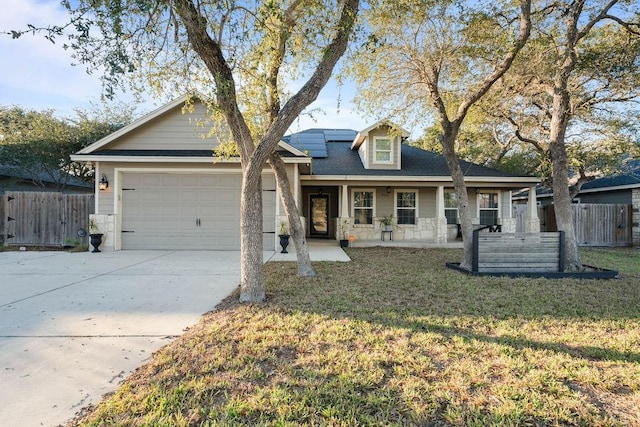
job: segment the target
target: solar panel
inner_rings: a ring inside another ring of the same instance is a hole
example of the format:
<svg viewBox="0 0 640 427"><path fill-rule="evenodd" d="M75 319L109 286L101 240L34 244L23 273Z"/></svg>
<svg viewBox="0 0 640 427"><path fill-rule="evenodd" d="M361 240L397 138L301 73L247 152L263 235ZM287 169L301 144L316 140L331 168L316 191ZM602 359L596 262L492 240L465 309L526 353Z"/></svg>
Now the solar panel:
<svg viewBox="0 0 640 427"><path fill-rule="evenodd" d="M291 136L289 144L315 158L322 158L327 157L327 153L325 139L323 133L312 133L302 132Z"/></svg>
<svg viewBox="0 0 640 427"><path fill-rule="evenodd" d="M285 136L282 139L295 148L308 154L314 158L325 158L328 156L326 142L352 142L358 132L346 129L310 129L301 132Z"/></svg>
<svg viewBox="0 0 640 427"><path fill-rule="evenodd" d="M338 129L334 130L326 130L324 131L326 138L327 142L352 142L357 134L357 132L353 130L345 129Z"/></svg>

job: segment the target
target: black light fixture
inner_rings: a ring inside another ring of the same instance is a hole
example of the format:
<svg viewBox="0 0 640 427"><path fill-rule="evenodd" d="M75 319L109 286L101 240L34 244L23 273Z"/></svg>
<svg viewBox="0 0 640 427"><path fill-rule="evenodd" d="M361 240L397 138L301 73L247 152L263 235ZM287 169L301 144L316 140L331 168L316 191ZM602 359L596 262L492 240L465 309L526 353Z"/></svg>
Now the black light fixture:
<svg viewBox="0 0 640 427"><path fill-rule="evenodd" d="M390 194L391 192L391 187L389 186L387 186L386 190L387 194Z"/></svg>
<svg viewBox="0 0 640 427"><path fill-rule="evenodd" d="M103 173L99 182L98 186L99 190L105 190L108 188L109 184L105 173Z"/></svg>

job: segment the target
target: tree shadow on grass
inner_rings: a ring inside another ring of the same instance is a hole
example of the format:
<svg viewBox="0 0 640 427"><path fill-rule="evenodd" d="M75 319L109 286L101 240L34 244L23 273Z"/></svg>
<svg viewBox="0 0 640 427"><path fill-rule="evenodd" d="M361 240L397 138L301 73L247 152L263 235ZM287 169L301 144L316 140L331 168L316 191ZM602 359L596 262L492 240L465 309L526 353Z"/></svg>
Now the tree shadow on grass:
<svg viewBox="0 0 640 427"><path fill-rule="evenodd" d="M622 351L595 345L574 344L570 342L544 341L513 335L481 333L481 328L456 326L469 320L494 324L501 322L540 322L539 328L545 328L549 322L557 329L565 325L584 324L587 329L591 323L605 329L598 321L614 328L624 328L626 322L633 322L640 318L640 289L634 276L612 281L561 279L543 279L492 277L470 277L446 268L445 262L458 256L458 251L388 248L369 248L365 250L351 250L352 263L317 263L318 278L311 280L292 278L287 274L292 265L279 264L268 271L274 281L270 281L270 303L281 305L284 309L306 311L325 315L369 322L384 326L408 329L417 332L429 331L446 336L509 346L518 350L526 349L543 350L596 361L615 361L640 363L640 352Z"/></svg>

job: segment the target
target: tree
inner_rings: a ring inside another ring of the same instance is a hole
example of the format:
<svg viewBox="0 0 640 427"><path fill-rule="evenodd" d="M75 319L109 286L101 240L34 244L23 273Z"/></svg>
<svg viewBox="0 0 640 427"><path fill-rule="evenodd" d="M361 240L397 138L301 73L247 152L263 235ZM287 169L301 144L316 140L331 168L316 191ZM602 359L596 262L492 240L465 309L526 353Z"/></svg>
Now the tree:
<svg viewBox="0 0 640 427"><path fill-rule="evenodd" d="M88 182L93 182L93 168L89 165L80 164L70 160L71 154L113 132L128 123L131 117L131 110L124 109L115 116L112 111L76 111L77 118L71 119L57 118L53 110L36 111L24 109L20 107L0 107L0 164L14 166L29 174L35 184L44 187L45 183L43 176L47 177L46 182L55 182L58 191L62 191L72 177L78 177Z"/></svg>
<svg viewBox="0 0 640 427"><path fill-rule="evenodd" d="M456 151L456 140L465 119L470 110L509 68L529 37L531 25L531 1L524 0L515 8L506 3L489 7L470 2L415 0L373 3L367 17L371 34L362 49L358 51L351 73L364 88L360 91L362 103L370 111L382 111L386 114L401 116L406 123L412 117L421 120L425 109L434 113L442 133L440 141L452 178L457 198L464 245L464 258L461 264L462 268L470 268L472 260L472 219L469 211L467 189Z"/></svg>
<svg viewBox="0 0 640 427"><path fill-rule="evenodd" d="M551 2L534 25L534 34L510 71L494 89L485 110L512 127L514 135L521 141L528 143L549 162L550 178L553 189L556 219L559 229L566 232L565 266L569 270L580 270L581 266L574 229L571 201L583 184L597 175L615 170L625 158L637 151L636 141L624 130L638 119L637 101L640 94L640 77L637 72L640 61L640 28L637 22L627 22L634 18L638 20L638 3L613 0L608 2L580 0Z"/></svg>
<svg viewBox="0 0 640 427"><path fill-rule="evenodd" d="M79 61L103 72L107 94L123 82L123 76L137 75L145 80L145 88L152 87L161 92L172 87L183 93L194 89L209 95L215 116L223 117L239 153L243 175L241 202L241 302L260 302L265 300L262 252L262 211L261 172L281 138L298 115L315 99L330 77L334 67L346 49L349 37L353 30L359 6L359 0L330 1L302 0L262 2L258 1L128 0L115 1L99 0L80 0L76 2L65 1L75 31L70 45ZM282 87L283 79L307 72L310 76L298 92L290 96ZM290 223L300 222L299 216L289 215ZM281 194L290 193L290 189L280 187Z"/></svg>

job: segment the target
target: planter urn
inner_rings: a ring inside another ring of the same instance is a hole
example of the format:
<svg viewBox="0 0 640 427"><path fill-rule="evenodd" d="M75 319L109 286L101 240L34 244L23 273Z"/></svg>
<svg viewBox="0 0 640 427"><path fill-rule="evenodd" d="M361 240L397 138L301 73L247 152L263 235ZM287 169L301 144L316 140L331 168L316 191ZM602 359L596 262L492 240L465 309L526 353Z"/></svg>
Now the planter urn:
<svg viewBox="0 0 640 427"><path fill-rule="evenodd" d="M282 248L281 254L282 253L288 253L286 249L289 244L289 241L290 235L286 235L280 234L282 235L279 235L280 240L280 244Z"/></svg>
<svg viewBox="0 0 640 427"><path fill-rule="evenodd" d="M90 234L90 242L94 249L91 252L93 253L100 252L99 247L102 242L102 238L103 234L99 233L94 233L96 234Z"/></svg>

